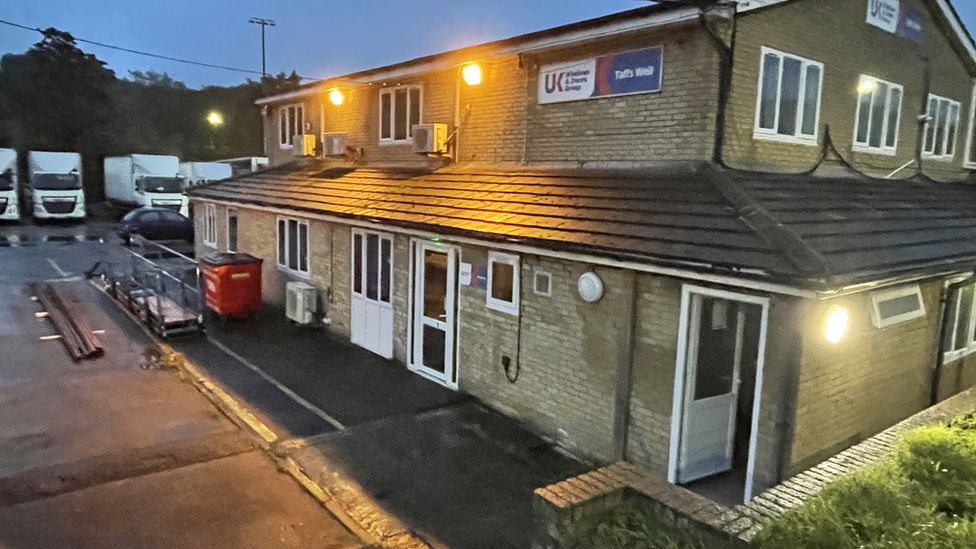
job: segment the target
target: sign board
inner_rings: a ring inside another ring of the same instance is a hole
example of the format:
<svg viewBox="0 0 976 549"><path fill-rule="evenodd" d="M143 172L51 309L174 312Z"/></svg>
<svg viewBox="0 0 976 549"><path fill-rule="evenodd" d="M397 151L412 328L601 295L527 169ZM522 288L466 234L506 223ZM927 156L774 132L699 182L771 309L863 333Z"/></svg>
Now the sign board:
<svg viewBox="0 0 976 549"><path fill-rule="evenodd" d="M893 34L897 32L899 24L900 10L900 0L867 0L867 17L866 22L871 25L875 26Z"/></svg>
<svg viewBox="0 0 976 549"><path fill-rule="evenodd" d="M907 8L902 11L898 30L898 34L903 37L921 43L924 35L923 16L921 12L912 8Z"/></svg>
<svg viewBox="0 0 976 549"><path fill-rule="evenodd" d="M459 277L459 283L464 286L470 286L472 282L472 264L463 262L460 264Z"/></svg>
<svg viewBox="0 0 976 549"><path fill-rule="evenodd" d="M663 46L659 46L638 50L611 54L583 60L566 63L544 65L539 68L538 103L545 104L582 100L595 98L657 92L661 90L663 61Z"/></svg>

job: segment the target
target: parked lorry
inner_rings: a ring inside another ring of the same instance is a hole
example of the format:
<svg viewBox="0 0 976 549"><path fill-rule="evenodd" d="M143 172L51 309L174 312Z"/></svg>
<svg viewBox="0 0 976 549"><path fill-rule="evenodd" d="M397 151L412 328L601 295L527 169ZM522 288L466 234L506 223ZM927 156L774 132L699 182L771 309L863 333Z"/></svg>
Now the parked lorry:
<svg viewBox="0 0 976 549"><path fill-rule="evenodd" d="M233 176L246 175L268 167L270 160L266 157L241 157L221 160L217 162L228 164L232 167Z"/></svg>
<svg viewBox="0 0 976 549"><path fill-rule="evenodd" d="M19 220L18 197L17 158L16 150L11 149L4 149L0 148L0 221Z"/></svg>
<svg viewBox="0 0 976 549"><path fill-rule="evenodd" d="M25 197L31 206L33 217L37 219L83 219L86 215L85 197L83 189L83 180L81 155L73 152L59 152L29 151L28 156L28 178L25 190Z"/></svg>
<svg viewBox="0 0 976 549"><path fill-rule="evenodd" d="M216 181L226 179L232 177L232 169L231 165L221 162L181 162L179 171L180 175L184 177L188 189L212 181Z"/></svg>
<svg viewBox="0 0 976 549"><path fill-rule="evenodd" d="M161 207L176 211L184 215L188 215L188 200L185 194L186 180L179 174L180 162L176 156L139 154L132 154L124 156L106 157L104 163L105 194L107 199L116 205L128 208L136 208L144 206Z"/></svg>

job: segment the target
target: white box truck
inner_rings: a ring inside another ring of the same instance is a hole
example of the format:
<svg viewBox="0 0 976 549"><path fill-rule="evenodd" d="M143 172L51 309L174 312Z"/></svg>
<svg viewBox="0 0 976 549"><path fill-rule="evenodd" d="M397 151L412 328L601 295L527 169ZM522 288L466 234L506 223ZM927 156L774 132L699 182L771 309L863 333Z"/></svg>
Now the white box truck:
<svg viewBox="0 0 976 549"><path fill-rule="evenodd" d="M107 199L115 204L127 207L135 207L150 206L171 209L188 216L188 201L185 194L186 186L185 179L179 175L180 162L176 156L162 155L132 154L124 156L106 157L104 163L105 194Z"/></svg>
<svg viewBox="0 0 976 549"><path fill-rule="evenodd" d="M81 158L80 154L72 152L59 152L29 151L28 156L28 179L24 194L31 206L33 217L37 219L83 219L86 214Z"/></svg>
<svg viewBox="0 0 976 549"><path fill-rule="evenodd" d="M18 196L17 159L17 154L15 150L0 148L0 221L14 221L19 220Z"/></svg>
<svg viewBox="0 0 976 549"><path fill-rule="evenodd" d="M230 159L218 160L217 162L229 164L232 168L234 176L250 174L260 170L268 168L270 160L266 157L240 157Z"/></svg>
<svg viewBox="0 0 976 549"><path fill-rule="evenodd" d="M232 169L231 165L220 162L182 162L180 165L180 174L185 178L188 189L212 181L216 181L226 179L232 177Z"/></svg>

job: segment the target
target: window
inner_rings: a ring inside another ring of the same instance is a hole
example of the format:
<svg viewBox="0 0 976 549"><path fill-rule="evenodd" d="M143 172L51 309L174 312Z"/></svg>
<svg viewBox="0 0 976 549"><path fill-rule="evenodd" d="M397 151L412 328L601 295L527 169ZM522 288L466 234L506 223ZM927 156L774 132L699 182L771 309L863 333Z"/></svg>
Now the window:
<svg viewBox="0 0 976 549"><path fill-rule="evenodd" d="M279 141L281 148L292 147L295 135L304 133L304 110L302 105L291 105L279 108Z"/></svg>
<svg viewBox="0 0 976 549"><path fill-rule="evenodd" d="M412 139L412 126L421 122L422 104L422 97L421 88L417 86L403 86L390 89L385 89L380 92L380 142L402 142Z"/></svg>
<svg viewBox="0 0 976 549"><path fill-rule="evenodd" d="M903 86L868 76L862 75L859 80L854 143L854 149L869 152L879 152L895 154L897 147L903 92Z"/></svg>
<svg viewBox="0 0 976 549"><path fill-rule="evenodd" d="M216 247L217 235L216 206L209 203L205 204L203 220L204 229L203 242L206 246Z"/></svg>
<svg viewBox="0 0 976 549"><path fill-rule="evenodd" d="M918 284L877 291L871 294L872 304L872 317L875 327L883 328L925 316L925 310L920 288Z"/></svg>
<svg viewBox="0 0 976 549"><path fill-rule="evenodd" d="M278 266L286 270L305 275L309 274L308 247L308 222L291 218L279 218L277 229L278 257Z"/></svg>
<svg viewBox="0 0 976 549"><path fill-rule="evenodd" d="M519 315L519 260L518 256L496 252L489 252L488 263L487 284L488 288L486 304L488 308L515 315Z"/></svg>
<svg viewBox="0 0 976 549"><path fill-rule="evenodd" d="M925 126L923 153L926 157L941 160L951 160L955 156L960 107L960 103L953 100L930 94L928 102L927 119Z"/></svg>
<svg viewBox="0 0 976 549"><path fill-rule="evenodd" d="M976 86L974 86L970 107L969 126L969 131L967 139L966 159L964 163L966 167L972 168L976 168Z"/></svg>
<svg viewBox="0 0 976 549"><path fill-rule="evenodd" d="M238 251L238 211L235 209L227 209L227 251L232 252Z"/></svg>
<svg viewBox="0 0 976 549"><path fill-rule="evenodd" d="M948 319L943 336L943 342L944 360L953 360L969 354L976 350L976 307L974 307L974 298L976 298L976 285L970 284L959 289L951 295L951 300L948 304Z"/></svg>
<svg viewBox="0 0 976 549"><path fill-rule="evenodd" d="M761 65L754 137L806 144L816 144L818 135L820 100L822 86L823 64L767 48L763 48Z"/></svg>
<svg viewBox="0 0 976 549"><path fill-rule="evenodd" d="M534 272L533 285L535 294L548 297L552 295L552 278L551 274L545 271L538 270Z"/></svg>

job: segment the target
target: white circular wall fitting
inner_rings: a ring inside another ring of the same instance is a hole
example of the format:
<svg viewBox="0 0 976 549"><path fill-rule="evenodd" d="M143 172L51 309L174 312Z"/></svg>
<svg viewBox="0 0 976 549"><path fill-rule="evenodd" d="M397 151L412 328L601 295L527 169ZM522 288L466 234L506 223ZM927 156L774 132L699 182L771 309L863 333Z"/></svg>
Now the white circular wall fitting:
<svg viewBox="0 0 976 549"><path fill-rule="evenodd" d="M581 298L585 301L591 303L597 302L602 298L604 291L604 286L602 281L596 273L590 272L586 272L579 277L577 285L578 292Z"/></svg>

